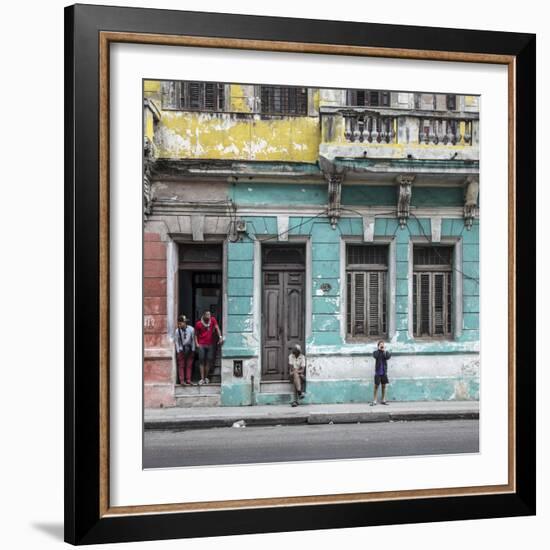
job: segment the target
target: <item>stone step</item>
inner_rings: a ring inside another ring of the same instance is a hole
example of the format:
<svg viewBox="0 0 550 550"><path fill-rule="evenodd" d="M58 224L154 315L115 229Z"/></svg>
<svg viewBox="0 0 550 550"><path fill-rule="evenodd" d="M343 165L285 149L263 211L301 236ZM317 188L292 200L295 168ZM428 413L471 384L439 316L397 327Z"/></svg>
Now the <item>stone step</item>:
<svg viewBox="0 0 550 550"><path fill-rule="evenodd" d="M211 383L209 384L189 386L176 386L175 392L176 398L180 397L193 396L205 396L220 395L221 391L221 384Z"/></svg>
<svg viewBox="0 0 550 550"><path fill-rule="evenodd" d="M279 381L275 382L260 382L260 392L263 393L290 394L294 393L293 385L289 382L283 381Z"/></svg>
<svg viewBox="0 0 550 550"><path fill-rule="evenodd" d="M201 395L196 394L180 395L176 394L176 407L186 408L199 407L219 407L221 404L221 397L219 394Z"/></svg>

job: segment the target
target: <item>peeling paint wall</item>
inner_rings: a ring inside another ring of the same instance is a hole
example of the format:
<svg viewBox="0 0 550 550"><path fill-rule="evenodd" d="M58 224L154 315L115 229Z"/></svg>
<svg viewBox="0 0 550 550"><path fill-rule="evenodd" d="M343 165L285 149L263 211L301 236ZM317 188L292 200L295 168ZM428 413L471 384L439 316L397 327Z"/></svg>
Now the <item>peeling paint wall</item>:
<svg viewBox="0 0 550 550"><path fill-rule="evenodd" d="M214 159L223 160L234 159L254 161L278 161L316 163L320 154L329 158L341 156L360 157L368 150L369 158L388 158L403 159L410 155L414 158L448 159L450 154L456 154L463 159L479 159L477 136L478 132L477 121L473 122L474 143L465 143L468 123L463 120L457 121L460 140L455 144L426 144L419 140L419 118L400 115L392 119L392 128L397 139L392 143L351 142L345 137L346 123L341 113L323 113L323 108L346 107L346 90L309 88L308 93L307 113L303 115L273 115L259 114L260 108L259 86L238 84L225 84L226 96L223 112L214 112L171 109L163 109L160 81L144 81L144 97L152 102L161 114L154 140L158 157L168 159ZM400 110L414 108L414 94L406 92L391 93L391 103L388 108ZM457 96L457 107L464 113L476 113L478 109L478 98L474 96Z"/></svg>
<svg viewBox="0 0 550 550"><path fill-rule="evenodd" d="M446 340L420 340L412 337L409 325L409 240L431 233L430 219L409 220L409 230L399 229L395 219L382 217L375 220L374 237L396 238L396 282L395 333L389 345L395 355L392 361L392 394L394 399L404 400L423 399L477 399L479 382L479 285L468 277L477 278L479 274L479 224L475 222L471 231L465 231L463 219L443 218L441 225L442 238L453 237L462 239L463 254L462 265L458 267L463 272L462 323L460 336ZM308 237L311 241L312 310L311 323L311 336L307 339L306 352L308 359L308 402L328 402L363 401L372 389L372 352L375 348L375 340L347 343L342 337L341 325L344 321L341 305L344 290L340 275L341 237L363 235L363 221L359 218L342 218L335 231L324 218L308 221L307 217L290 216L290 235ZM228 299L227 336L222 355L228 361L234 358L254 358L254 373L257 384L261 376L261 336L254 328L261 325L260 319L254 319L254 293L260 290L253 284L254 238L277 233L277 218L273 216L246 216L248 236L241 241L228 244ZM249 396L251 380L245 376L238 380L226 380L233 388L222 395L222 405L246 404L237 395ZM331 286L328 291L321 286L327 283ZM248 384L248 390L243 389L242 384Z"/></svg>
<svg viewBox="0 0 550 550"><path fill-rule="evenodd" d="M392 257L391 334L389 345L394 355L390 365L390 399L478 399L479 387L479 220L467 231L462 216L464 200L462 161L478 159L478 149L462 142L454 146L418 144L418 118L401 116L395 128L399 141L391 144L347 143L344 137L345 123L342 116L324 117L324 110L345 105L345 90L310 90L306 116L270 116L257 114L259 107L258 86L235 84L225 85L225 112L198 112L162 109L161 86L159 81L145 81L144 136L153 142L157 161L204 159L208 161L237 160L239 177L215 174L221 163L210 163L208 181L202 181L202 162L186 164L199 167L196 173L169 171L152 180L153 212L146 221L146 232L157 232L161 241L168 241L176 235L196 238L193 218L201 217L201 242L207 235L227 242L224 272L225 313L221 395L221 405L246 405L282 402L289 396L261 391L261 287L258 274L258 239L277 236L283 227L289 231L282 239L308 240L306 346L308 361L307 403L366 402L372 395L372 353L375 341L346 341L345 331L344 241L364 242L365 237L392 242ZM441 239L460 243L460 326L452 339L414 339L411 331L411 242L421 242L433 233ZM311 217L328 203L327 185L318 165L319 155L348 157L345 167L356 174L343 184L341 196L342 216L334 228L325 216ZM396 207L395 175L407 161L407 154L417 163L408 168L428 174L424 183L413 187L411 208L419 217L410 217L407 227L402 230L392 213ZM391 92L391 109L414 109L414 93ZM457 107L464 112L478 112L478 97L457 95ZM235 243L227 238L235 215L246 223L246 230ZM351 211L364 206L381 213L366 218ZM233 361L243 361L243 377L233 376ZM164 382L168 388L172 374L164 357ZM374 166L368 163L378 156L387 159Z"/></svg>

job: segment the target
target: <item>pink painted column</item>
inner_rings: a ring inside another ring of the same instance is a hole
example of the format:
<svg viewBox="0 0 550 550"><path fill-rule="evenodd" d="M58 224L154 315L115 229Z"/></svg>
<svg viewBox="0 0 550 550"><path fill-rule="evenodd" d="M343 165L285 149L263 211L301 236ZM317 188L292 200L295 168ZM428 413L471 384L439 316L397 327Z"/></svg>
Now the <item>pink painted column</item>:
<svg viewBox="0 0 550 550"><path fill-rule="evenodd" d="M144 408L175 407L175 384L173 379L172 358L172 345L167 335L167 276L166 243L162 241L159 234L145 232L144 237L144 277L143 282L144 290Z"/></svg>

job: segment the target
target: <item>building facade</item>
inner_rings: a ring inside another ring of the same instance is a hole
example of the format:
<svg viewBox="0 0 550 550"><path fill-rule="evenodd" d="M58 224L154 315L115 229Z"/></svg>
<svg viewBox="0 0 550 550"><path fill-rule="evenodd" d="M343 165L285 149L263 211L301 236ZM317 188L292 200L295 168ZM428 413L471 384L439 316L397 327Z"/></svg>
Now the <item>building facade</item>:
<svg viewBox="0 0 550 550"><path fill-rule="evenodd" d="M372 353L379 338L387 341L391 350L389 400L479 399L479 98L475 96L369 90L341 90L202 82L148 81L144 82L144 378L146 407L273 404L291 402L287 357L292 345L300 343L307 356L307 383L305 403L367 402L372 396L373 370ZM213 382L206 386L179 386L172 338L178 314L184 314L194 322L208 308L219 321L225 341L216 360Z"/></svg>

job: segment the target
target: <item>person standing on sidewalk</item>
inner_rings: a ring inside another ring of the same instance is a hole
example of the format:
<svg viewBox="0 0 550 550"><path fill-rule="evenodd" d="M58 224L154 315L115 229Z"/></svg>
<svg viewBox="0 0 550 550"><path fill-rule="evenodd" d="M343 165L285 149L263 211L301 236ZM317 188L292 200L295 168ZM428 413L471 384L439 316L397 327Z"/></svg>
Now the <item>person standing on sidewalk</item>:
<svg viewBox="0 0 550 550"><path fill-rule="evenodd" d="M194 330L192 326L188 326L186 317L182 314L178 319L177 327L175 331L174 338L176 349L176 358L178 369L180 384L185 385L191 385L191 381L194 358L195 346Z"/></svg>
<svg viewBox="0 0 550 550"><path fill-rule="evenodd" d="M210 383L208 376L216 354L216 344L213 334L217 334L217 345L223 345L223 338L218 323L209 310L205 310L200 320L195 323L195 342L198 350L200 373L200 377L199 385Z"/></svg>
<svg viewBox="0 0 550 550"><path fill-rule="evenodd" d="M298 405L298 398L302 399L305 395L303 391L303 385L305 380L306 368L306 363L305 356L302 354L300 345L296 344L288 358L289 366L289 377L294 387L295 395L296 396L292 404L293 408Z"/></svg>
<svg viewBox="0 0 550 550"><path fill-rule="evenodd" d="M378 388L381 383L382 386L381 404L388 405L386 398L386 392L387 384L389 383L387 373L387 361L391 358L391 353L385 349L385 342L381 339L377 344L377 349L372 353L375 360L374 392L371 406L376 405L377 401Z"/></svg>

